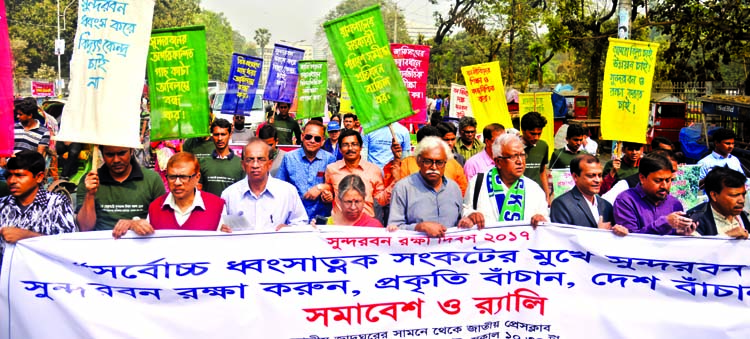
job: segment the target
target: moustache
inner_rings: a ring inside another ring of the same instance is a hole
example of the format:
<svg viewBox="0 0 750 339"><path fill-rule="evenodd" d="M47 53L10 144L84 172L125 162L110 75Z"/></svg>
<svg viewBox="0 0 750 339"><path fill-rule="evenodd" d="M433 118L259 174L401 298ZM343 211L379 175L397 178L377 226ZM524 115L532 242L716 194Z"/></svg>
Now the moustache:
<svg viewBox="0 0 750 339"><path fill-rule="evenodd" d="M352 151L348 151L344 154L357 154L357 152Z"/></svg>
<svg viewBox="0 0 750 339"><path fill-rule="evenodd" d="M438 171L434 170L429 170L425 173L428 175L433 174L441 175L442 174Z"/></svg>

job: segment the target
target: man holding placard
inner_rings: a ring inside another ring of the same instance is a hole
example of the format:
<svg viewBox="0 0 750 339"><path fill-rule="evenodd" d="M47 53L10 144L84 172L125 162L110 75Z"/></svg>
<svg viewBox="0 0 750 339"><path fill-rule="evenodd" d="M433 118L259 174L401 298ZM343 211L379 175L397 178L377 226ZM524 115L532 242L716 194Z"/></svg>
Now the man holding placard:
<svg viewBox="0 0 750 339"><path fill-rule="evenodd" d="M273 126L276 128L278 141L281 145L293 145L293 136L296 140L297 144L300 144L301 130L298 122L289 115L289 110L291 106L289 103L281 102L277 103L278 112L274 118Z"/></svg>
<svg viewBox="0 0 750 339"><path fill-rule="evenodd" d="M77 221L81 231L100 230L111 230L118 224L126 224L128 229L140 220L146 218L148 211L148 206L157 198L165 194L164 184L157 173L149 169L140 167L135 159L131 148L116 146L100 146L104 162L103 166L97 170L89 173L79 184L77 190L77 204L78 208Z"/></svg>

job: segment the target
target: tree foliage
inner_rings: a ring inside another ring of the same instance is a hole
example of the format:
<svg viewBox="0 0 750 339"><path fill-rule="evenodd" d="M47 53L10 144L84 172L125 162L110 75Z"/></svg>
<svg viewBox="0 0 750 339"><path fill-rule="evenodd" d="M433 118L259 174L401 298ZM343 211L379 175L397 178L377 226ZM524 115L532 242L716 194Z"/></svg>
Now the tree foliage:
<svg viewBox="0 0 750 339"><path fill-rule="evenodd" d="M254 39L257 44L261 49L261 58L265 53L265 48L268 44L271 38L271 34L267 28L258 28L257 30L256 28Z"/></svg>
<svg viewBox="0 0 750 339"><path fill-rule="evenodd" d="M666 47L663 54L664 60L673 66L668 73L669 77L678 81L692 81L723 80L722 69L734 60L745 61L748 53L748 40L750 40L750 6L747 1L733 0L664 0L656 3L649 13L649 24L658 25L662 33L668 35L670 42Z"/></svg>
<svg viewBox="0 0 750 339"><path fill-rule="evenodd" d="M198 23L204 25L206 30L206 41L208 61L208 78L215 79L226 81L228 78L231 65L231 58L234 48L234 31L223 13L218 13L207 10L203 10L198 16Z"/></svg>
<svg viewBox="0 0 750 339"><path fill-rule="evenodd" d="M200 0L157 0L155 4L154 11L153 21L152 25L153 29L188 26L193 25L198 21L198 17L201 12L200 6Z"/></svg>

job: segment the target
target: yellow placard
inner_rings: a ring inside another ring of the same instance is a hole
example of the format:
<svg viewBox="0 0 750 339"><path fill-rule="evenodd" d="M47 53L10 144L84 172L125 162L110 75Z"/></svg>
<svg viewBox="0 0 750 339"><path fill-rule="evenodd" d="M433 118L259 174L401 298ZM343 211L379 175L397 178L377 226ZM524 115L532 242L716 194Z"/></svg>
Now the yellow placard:
<svg viewBox="0 0 750 339"><path fill-rule="evenodd" d="M355 113L354 108L346 87L346 85L342 80L341 89L341 96L339 101L340 105L339 109L339 113L343 115L343 114L350 113Z"/></svg>
<svg viewBox="0 0 750 339"><path fill-rule="evenodd" d="M477 121L477 128L478 134L487 125L494 123L500 123L506 128L513 127L508 109L501 74L499 62L493 62L462 67L461 69L465 80L472 110L474 116Z"/></svg>
<svg viewBox="0 0 750 339"><path fill-rule="evenodd" d="M544 140L548 146L548 157L551 157L552 153L554 150L554 107L552 103L552 92L543 92L541 93L527 93L519 94L519 112L521 120L525 114L531 112L537 112L547 119L547 123L542 132L541 140Z"/></svg>
<svg viewBox="0 0 750 339"><path fill-rule="evenodd" d="M656 56L659 44L629 40L610 38L603 82L603 92L601 122L602 139L635 142L645 144L650 110L650 101L654 70L656 63Z"/></svg>

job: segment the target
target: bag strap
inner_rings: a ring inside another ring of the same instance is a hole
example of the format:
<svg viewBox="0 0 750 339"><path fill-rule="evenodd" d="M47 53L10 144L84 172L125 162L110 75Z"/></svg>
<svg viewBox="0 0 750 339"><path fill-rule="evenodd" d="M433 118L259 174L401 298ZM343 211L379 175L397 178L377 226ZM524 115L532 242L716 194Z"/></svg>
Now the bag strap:
<svg viewBox="0 0 750 339"><path fill-rule="evenodd" d="M475 177L476 180L475 185L475 189L473 197L473 209L476 210L477 208L478 199L481 187L481 186L483 182L484 173L480 172Z"/></svg>

